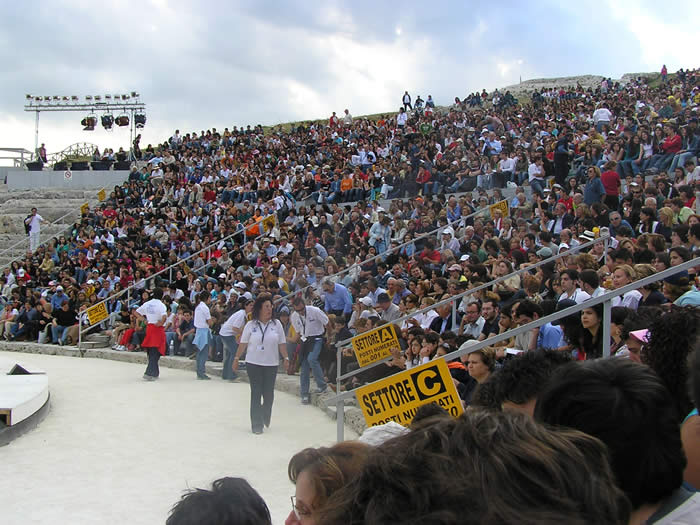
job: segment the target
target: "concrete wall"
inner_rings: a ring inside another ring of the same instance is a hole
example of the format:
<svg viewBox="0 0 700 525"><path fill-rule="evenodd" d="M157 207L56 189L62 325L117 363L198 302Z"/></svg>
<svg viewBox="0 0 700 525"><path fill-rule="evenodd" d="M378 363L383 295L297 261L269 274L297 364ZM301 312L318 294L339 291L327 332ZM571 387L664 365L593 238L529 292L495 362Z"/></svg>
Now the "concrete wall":
<svg viewBox="0 0 700 525"><path fill-rule="evenodd" d="M105 188L108 193L116 185L121 185L128 177L130 171L71 171L70 179L65 178L64 171L28 171L9 167L7 171L7 189L12 190L20 190L44 188L53 189L98 189Z"/></svg>

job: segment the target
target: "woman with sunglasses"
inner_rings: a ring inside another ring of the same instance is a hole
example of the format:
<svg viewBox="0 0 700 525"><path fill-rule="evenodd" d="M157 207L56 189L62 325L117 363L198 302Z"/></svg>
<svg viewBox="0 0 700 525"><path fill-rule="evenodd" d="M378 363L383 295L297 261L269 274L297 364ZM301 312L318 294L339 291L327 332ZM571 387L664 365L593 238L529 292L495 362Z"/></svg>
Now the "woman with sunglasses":
<svg viewBox="0 0 700 525"><path fill-rule="evenodd" d="M309 448L303 450L292 457L288 466L288 474L290 479L296 486L295 494L292 498L292 510L285 521L285 525L316 525L318 513L331 495L352 481L360 472L371 449L369 445L356 441L345 441L331 447Z"/></svg>

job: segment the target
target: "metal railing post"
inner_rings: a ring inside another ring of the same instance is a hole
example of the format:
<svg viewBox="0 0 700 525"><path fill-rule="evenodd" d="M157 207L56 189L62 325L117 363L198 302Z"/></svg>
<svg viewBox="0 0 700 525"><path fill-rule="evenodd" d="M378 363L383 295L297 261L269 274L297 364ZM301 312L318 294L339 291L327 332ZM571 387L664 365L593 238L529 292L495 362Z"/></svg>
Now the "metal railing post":
<svg viewBox="0 0 700 525"><path fill-rule="evenodd" d="M611 300L603 302L603 307L602 334L603 341L602 352L603 358L610 357L611 348L610 347L610 335L611 329L610 325L611 317Z"/></svg>
<svg viewBox="0 0 700 525"><path fill-rule="evenodd" d="M607 266L608 262L608 257L609 237L604 238L604 265Z"/></svg>
<svg viewBox="0 0 700 525"><path fill-rule="evenodd" d="M345 405L344 400L340 399L336 402L337 433L337 441L340 442L344 441L344 411ZM337 349L336 389L336 392L340 393L341 387L341 375L342 347L339 345Z"/></svg>
<svg viewBox="0 0 700 525"><path fill-rule="evenodd" d="M455 299L452 303L452 322L453 332L457 324L457 299Z"/></svg>

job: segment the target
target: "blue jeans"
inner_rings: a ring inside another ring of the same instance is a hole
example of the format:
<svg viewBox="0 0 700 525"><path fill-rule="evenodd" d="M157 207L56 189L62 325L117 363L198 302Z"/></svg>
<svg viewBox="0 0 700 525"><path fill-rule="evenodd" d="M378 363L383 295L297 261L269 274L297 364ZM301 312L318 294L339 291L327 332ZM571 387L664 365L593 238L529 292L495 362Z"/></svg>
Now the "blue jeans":
<svg viewBox="0 0 700 525"><path fill-rule="evenodd" d="M52 335L52 340L54 343L58 342L60 337L60 341L64 344L67 338L68 334L68 327L60 325L51 325Z"/></svg>
<svg viewBox="0 0 700 525"><path fill-rule="evenodd" d="M209 348L211 341L211 334L209 334L209 338L207 342L200 347L199 345L193 345L197 348L196 363L196 372L198 377L206 376L205 366L209 352Z"/></svg>
<svg viewBox="0 0 700 525"><path fill-rule="evenodd" d="M483 189L490 189L491 187L491 175L489 174L481 174L477 175L477 186Z"/></svg>
<svg viewBox="0 0 700 525"><path fill-rule="evenodd" d="M543 189L542 184L543 182L537 179L533 179L530 183L531 188L533 193L536 193L540 195L543 195Z"/></svg>
<svg viewBox="0 0 700 525"><path fill-rule="evenodd" d="M172 356L177 354L179 349L179 343L176 332L166 331L166 351L168 355ZM173 345L172 353L170 349L171 341Z"/></svg>
<svg viewBox="0 0 700 525"><path fill-rule="evenodd" d="M309 372L312 371L319 390L323 390L327 387L320 364L319 359L321 351L323 347L324 339L320 337L315 339L308 339L302 345L302 357L300 372L300 385L302 398L309 396L310 376Z"/></svg>
<svg viewBox="0 0 700 525"><path fill-rule="evenodd" d="M219 335L223 344L223 364L222 379L226 380L229 379L235 379L237 375L232 368L233 361L238 347L236 340L236 336L227 336Z"/></svg>
<svg viewBox="0 0 700 525"><path fill-rule="evenodd" d="M689 152L681 153L675 155L669 169L672 175L675 170L677 166L683 168L684 168L685 163L688 159L695 158L696 154L690 150Z"/></svg>

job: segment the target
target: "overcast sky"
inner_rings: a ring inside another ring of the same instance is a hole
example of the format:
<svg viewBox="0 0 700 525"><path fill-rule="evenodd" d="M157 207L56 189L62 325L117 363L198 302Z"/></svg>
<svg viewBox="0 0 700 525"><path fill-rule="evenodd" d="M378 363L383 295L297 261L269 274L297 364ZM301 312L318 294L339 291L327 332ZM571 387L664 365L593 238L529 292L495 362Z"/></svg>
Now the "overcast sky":
<svg viewBox="0 0 700 525"><path fill-rule="evenodd" d="M142 146L165 140L177 128L184 132L246 124L265 124L324 117L348 107L353 116L397 109L405 88L414 96L431 94L439 105L484 87L492 89L532 78L601 73L616 78L627 72L658 71L665 62L670 70L697 66L699 2L668 2L611 0L607 2L514 1L480 2L454 0L445 2L319 1L278 2L259 1L82 0L0 1L0 59L2 64L0 108L0 147L34 147L34 113L24 112L25 95L89 95L137 91L148 107ZM39 135L50 154L78 141L128 149L129 129L82 131L79 121L88 113L41 113Z"/></svg>

